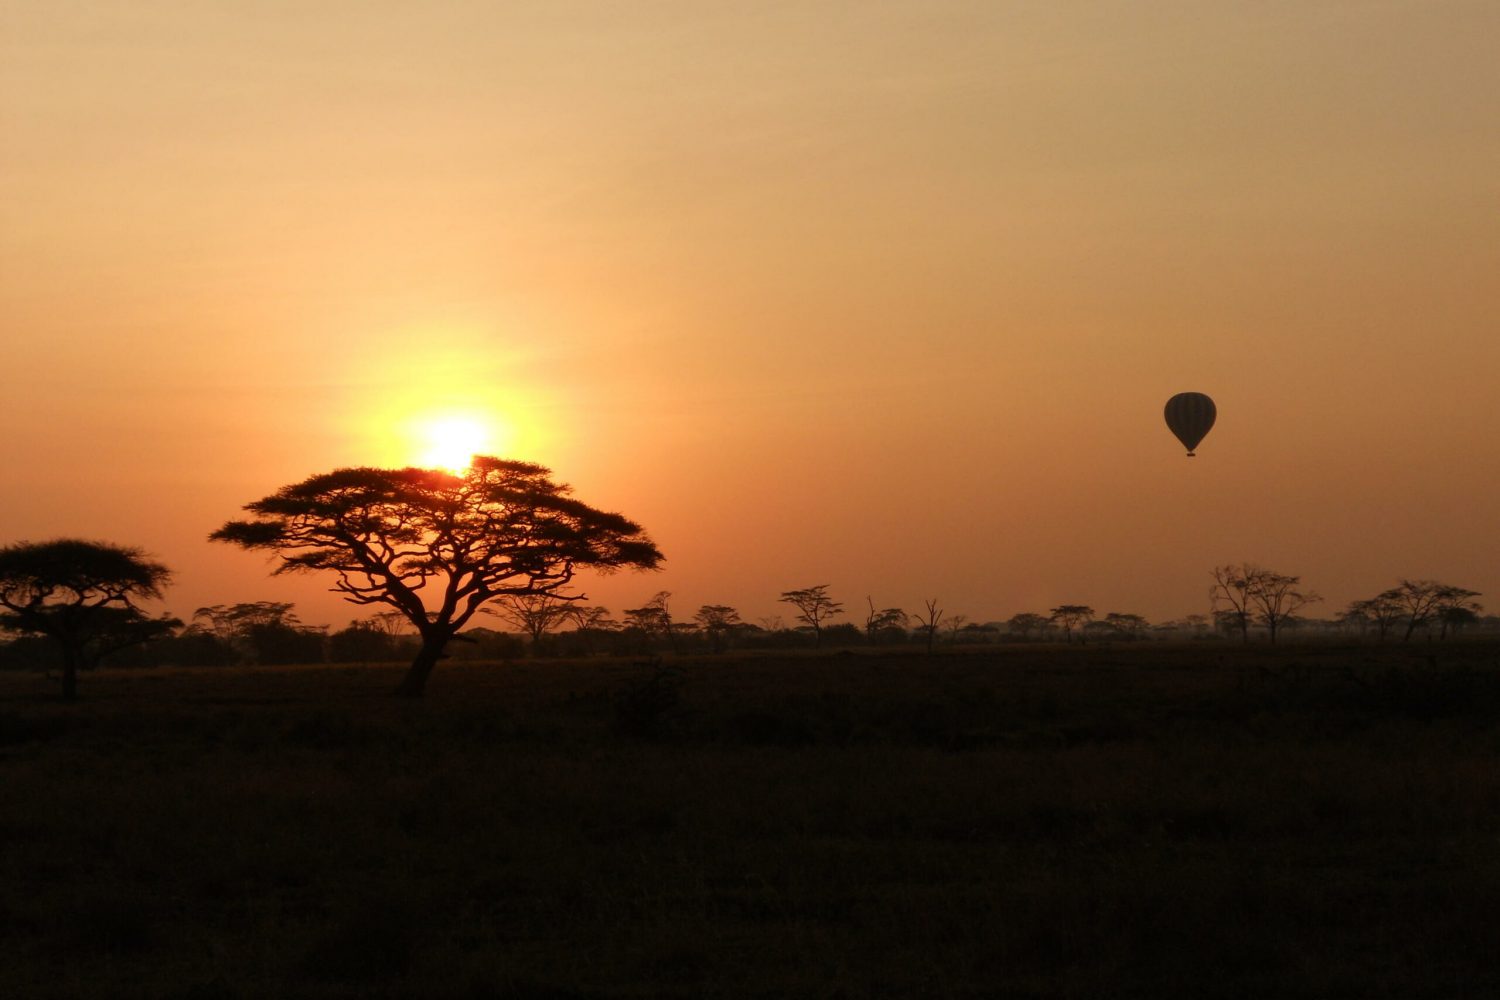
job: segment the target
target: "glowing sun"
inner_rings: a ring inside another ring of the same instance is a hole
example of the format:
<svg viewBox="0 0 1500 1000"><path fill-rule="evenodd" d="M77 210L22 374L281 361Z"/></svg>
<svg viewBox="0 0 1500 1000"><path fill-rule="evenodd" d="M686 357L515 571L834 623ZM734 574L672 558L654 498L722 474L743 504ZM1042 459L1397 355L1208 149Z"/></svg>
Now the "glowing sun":
<svg viewBox="0 0 1500 1000"><path fill-rule="evenodd" d="M489 453L492 445L492 436L485 422L469 416L444 416L424 422L421 427L422 451L419 462L422 467L441 469L452 472L462 472L470 466L473 456Z"/></svg>

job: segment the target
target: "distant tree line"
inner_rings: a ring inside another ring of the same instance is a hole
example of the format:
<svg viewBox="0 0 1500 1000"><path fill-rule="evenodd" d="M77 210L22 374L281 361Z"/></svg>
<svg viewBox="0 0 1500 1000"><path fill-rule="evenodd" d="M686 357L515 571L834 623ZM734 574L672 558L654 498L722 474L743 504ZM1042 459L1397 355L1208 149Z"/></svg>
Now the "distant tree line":
<svg viewBox="0 0 1500 1000"><path fill-rule="evenodd" d="M783 591L777 600L789 606L794 624L787 628L778 616L752 625L728 604L705 604L686 617L675 613L667 590L614 619L573 587L577 571L653 570L665 559L641 526L623 516L584 504L540 465L477 455L462 473L417 469L345 468L307 478L243 506L247 517L226 522L208 538L273 556L277 573L311 573L331 581L333 591L371 614L336 632L304 626L286 603L262 602L198 608L189 624L143 611L140 602L160 599L172 573L137 549L71 538L0 548L0 629L17 637L0 651L0 665L35 664L59 670L64 697L75 697L78 672L105 662L220 664L411 660L393 695L418 698L439 661L452 656L573 655L646 653L921 642L930 655L941 642L1039 641L1137 640L1177 628L1152 625L1138 614L1112 611L1099 618L1088 604L1071 604L1015 615L1006 623L974 623L928 599L919 613L879 606L868 596L864 626L840 619L846 608L825 583ZM1209 595L1214 626L1249 641L1253 625L1272 641L1302 621L1297 612L1321 599L1293 576L1246 564L1216 567ZM1374 628L1380 639L1404 623L1403 639L1437 624L1439 639L1478 621L1477 592L1436 582L1402 580L1398 586L1350 606L1340 624ZM1215 633L1194 621L1188 634L1203 638ZM498 630L474 624L481 613L498 621Z"/></svg>

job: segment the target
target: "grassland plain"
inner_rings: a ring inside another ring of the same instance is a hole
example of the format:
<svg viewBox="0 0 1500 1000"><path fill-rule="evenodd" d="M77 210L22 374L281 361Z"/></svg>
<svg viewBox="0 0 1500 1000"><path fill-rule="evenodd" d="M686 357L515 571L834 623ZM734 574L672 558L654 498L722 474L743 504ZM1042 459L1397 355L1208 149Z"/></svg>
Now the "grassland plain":
<svg viewBox="0 0 1500 1000"><path fill-rule="evenodd" d="M1500 996L1500 644L1454 642L1422 645L1015 647L928 658L914 653L699 657L655 665L616 660L443 665L421 704L386 697L401 671L377 667L100 672L83 678L81 704L62 705L37 675L0 674L0 996L273 997L695 997Z"/></svg>

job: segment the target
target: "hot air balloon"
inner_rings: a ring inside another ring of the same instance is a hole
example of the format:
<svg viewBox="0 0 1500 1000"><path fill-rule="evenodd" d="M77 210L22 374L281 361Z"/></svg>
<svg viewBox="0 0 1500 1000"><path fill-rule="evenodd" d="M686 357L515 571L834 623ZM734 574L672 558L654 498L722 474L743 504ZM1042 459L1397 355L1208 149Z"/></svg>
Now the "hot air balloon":
<svg viewBox="0 0 1500 1000"><path fill-rule="evenodd" d="M1165 419L1168 427L1187 449L1187 457L1194 457L1194 450L1213 426L1216 418L1216 408L1212 399L1204 394L1196 392L1184 392L1173 396L1167 402L1165 408Z"/></svg>

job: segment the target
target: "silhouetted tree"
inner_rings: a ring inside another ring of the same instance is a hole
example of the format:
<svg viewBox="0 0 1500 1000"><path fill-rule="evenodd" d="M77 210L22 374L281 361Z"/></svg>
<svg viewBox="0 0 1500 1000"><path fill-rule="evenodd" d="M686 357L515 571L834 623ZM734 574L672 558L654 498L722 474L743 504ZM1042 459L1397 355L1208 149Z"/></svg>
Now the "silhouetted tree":
<svg viewBox="0 0 1500 1000"><path fill-rule="evenodd" d="M621 629L621 624L610 617L609 609L607 607L575 604L571 606L571 619L574 624L574 632L564 634L572 637L571 644L576 645L584 655L593 655L601 640L606 640Z"/></svg>
<svg viewBox="0 0 1500 1000"><path fill-rule="evenodd" d="M985 623L973 622L968 622L955 632L954 641L959 643L970 644L988 644L994 642L998 634L998 627L996 623L990 622Z"/></svg>
<svg viewBox="0 0 1500 1000"><path fill-rule="evenodd" d="M1254 568L1247 564L1241 566L1227 565L1215 567L1211 572L1214 582L1209 592L1214 619L1220 628L1229 631L1231 626L1239 632L1243 641L1248 642L1248 631L1251 618L1251 605L1249 577Z"/></svg>
<svg viewBox="0 0 1500 1000"><path fill-rule="evenodd" d="M394 611L378 612L372 615L366 620L370 625L393 639L409 634L410 623L404 614Z"/></svg>
<svg viewBox="0 0 1500 1000"><path fill-rule="evenodd" d="M1440 639L1445 639L1451 629L1460 628L1477 620L1483 609L1481 604L1471 599L1480 596L1480 592L1443 584L1439 591L1434 616L1440 623Z"/></svg>
<svg viewBox="0 0 1500 1000"><path fill-rule="evenodd" d="M257 663L269 665L307 664L321 662L325 659L326 628L279 623L249 626L248 639Z"/></svg>
<svg viewBox="0 0 1500 1000"><path fill-rule="evenodd" d="M1112 633L1121 638L1132 640L1144 637L1150 626L1148 620L1138 614L1110 612L1104 616L1103 623Z"/></svg>
<svg viewBox="0 0 1500 1000"><path fill-rule="evenodd" d="M877 610L871 597L867 596L869 611L865 625L866 639L872 644L877 641L877 637L893 630L898 630L904 634L908 618L907 614L900 608L888 608Z"/></svg>
<svg viewBox="0 0 1500 1000"><path fill-rule="evenodd" d="M1064 629L1066 642L1071 642L1071 636L1074 629L1093 620L1095 613L1093 607L1082 605L1063 605L1051 609L1049 620L1054 624L1059 625Z"/></svg>
<svg viewBox="0 0 1500 1000"><path fill-rule="evenodd" d="M302 625L290 602L261 601L203 607L196 610L187 631L189 635L209 635L229 653L233 662L271 664L322 661L322 630Z"/></svg>
<svg viewBox="0 0 1500 1000"><path fill-rule="evenodd" d="M1263 568L1255 568L1250 575L1248 592L1255 621L1266 627L1270 641L1274 644L1281 628L1294 620L1296 612L1307 605L1321 601L1321 597L1313 592L1300 590L1300 577L1282 574Z"/></svg>
<svg viewBox="0 0 1500 1000"><path fill-rule="evenodd" d="M609 609L603 606L573 605L571 609L571 616L576 629L583 630L612 631L618 628L620 624L609 618Z"/></svg>
<svg viewBox="0 0 1500 1000"><path fill-rule="evenodd" d="M1404 606L1397 598L1394 591L1386 591L1372 598L1351 602L1345 613L1345 617L1376 626L1378 640L1384 642L1391 628L1401 621L1405 614Z"/></svg>
<svg viewBox="0 0 1500 1000"><path fill-rule="evenodd" d="M1243 640L1248 641L1248 628L1253 621L1266 627L1270 641L1274 643L1282 627L1292 620L1298 610L1305 606L1323 600L1317 593L1301 590L1299 576L1286 575L1249 563L1216 567L1212 571L1214 582L1209 591L1216 617L1222 622L1232 622L1237 626Z"/></svg>
<svg viewBox="0 0 1500 1000"><path fill-rule="evenodd" d="M225 642L230 642L245 635L253 625L285 625L296 627L301 624L290 602L259 601L201 607L194 612L190 628L206 630Z"/></svg>
<svg viewBox="0 0 1500 1000"><path fill-rule="evenodd" d="M1473 591L1432 580L1412 580L1402 579L1398 586L1384 592L1378 597L1392 602L1398 606L1407 624L1403 639L1408 641L1417 628L1424 628L1435 620L1440 620L1443 612L1462 607L1478 610L1479 606L1470 600L1474 597L1480 596L1479 592Z"/></svg>
<svg viewBox="0 0 1500 1000"><path fill-rule="evenodd" d="M1456 633L1479 621L1482 606L1475 604L1442 609L1438 615L1441 625L1440 638L1446 638L1450 631Z"/></svg>
<svg viewBox="0 0 1500 1000"><path fill-rule="evenodd" d="M925 634L927 655L932 654L936 634L944 615L943 610L938 608L936 599L930 599L924 602L925 608L925 614L912 616L916 623L917 629Z"/></svg>
<svg viewBox="0 0 1500 1000"><path fill-rule="evenodd" d="M337 663L366 662L382 662L392 659L395 654L395 644L393 638L377 625L367 619L351 621L347 628L330 634L327 638L328 660Z"/></svg>
<svg viewBox="0 0 1500 1000"><path fill-rule="evenodd" d="M1182 621L1186 630L1195 634L1204 634L1209 631L1211 623L1210 616L1200 613L1193 613L1185 616Z"/></svg>
<svg viewBox="0 0 1500 1000"><path fill-rule="evenodd" d="M1010 633L1019 636L1022 641L1028 641L1033 632L1040 633L1045 631L1051 623L1048 617L1033 613L1019 613L1012 616L1007 622Z"/></svg>
<svg viewBox="0 0 1500 1000"><path fill-rule="evenodd" d="M843 605L831 599L827 594L828 585L824 584L798 590L783 592L779 598L779 602L791 604L798 610L797 619L813 629L816 647L821 645L823 622L830 618L843 613Z"/></svg>
<svg viewBox="0 0 1500 1000"><path fill-rule="evenodd" d="M674 651L678 651L679 643L678 631L682 627L673 621L670 610L671 592L662 591L655 594L642 608L628 609L624 612L627 628L636 628L648 637L665 639Z"/></svg>
<svg viewBox="0 0 1500 1000"><path fill-rule="evenodd" d="M550 593L569 600L583 599L563 592L580 569L656 568L663 556L639 525L616 513L601 511L572 498L570 487L551 481L548 468L478 455L460 476L437 470L349 468L311 477L246 506L253 519L228 522L209 537L253 550L273 551L281 560L276 572L327 571L337 578L332 589L354 604L386 606L404 615L421 637L421 646L395 694L417 698L453 636L488 602L505 595Z"/></svg>
<svg viewBox="0 0 1500 1000"><path fill-rule="evenodd" d="M21 542L0 549L0 629L19 634L43 636L60 645L62 657L62 694L65 700L77 699L77 671L94 667L108 654L169 634L182 623L167 616L150 618L134 603L141 599L159 599L172 574L165 565L147 558L140 549L78 539L60 539L38 543Z"/></svg>
<svg viewBox="0 0 1500 1000"><path fill-rule="evenodd" d="M713 652L720 653L727 647L729 636L743 627L744 623L738 611L732 607L721 605L705 605L700 607L695 616L696 623L709 638Z"/></svg>
<svg viewBox="0 0 1500 1000"><path fill-rule="evenodd" d="M529 638L531 651L537 652L544 636L572 618L572 602L549 593L532 594L506 594L495 599L494 606L481 609L482 614L495 616Z"/></svg>

